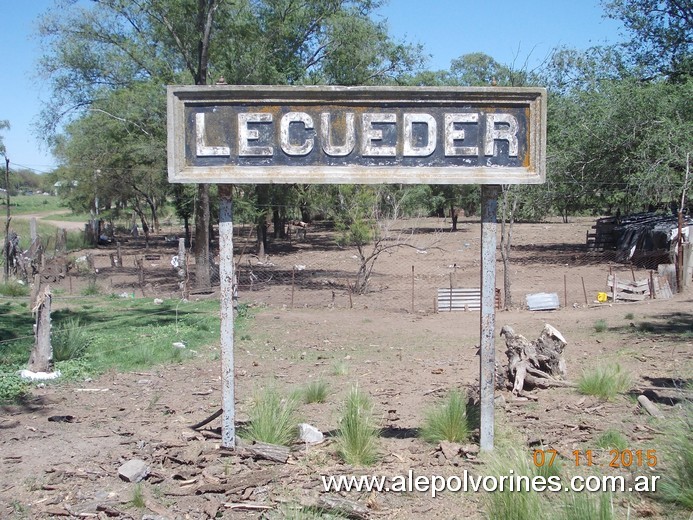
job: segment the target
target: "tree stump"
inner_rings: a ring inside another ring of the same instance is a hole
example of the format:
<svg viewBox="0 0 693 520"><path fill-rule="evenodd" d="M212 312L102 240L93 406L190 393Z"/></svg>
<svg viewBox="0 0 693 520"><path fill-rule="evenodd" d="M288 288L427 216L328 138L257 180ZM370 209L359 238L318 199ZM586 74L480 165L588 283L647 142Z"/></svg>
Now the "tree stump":
<svg viewBox="0 0 693 520"><path fill-rule="evenodd" d="M531 342L521 335L515 333L513 328L507 325L503 326L500 334L505 337L508 361L507 373L509 383L512 382L512 392L516 395L521 394L526 387L529 389L537 387L573 386L572 384L564 380L567 374L567 368L563 353L567 342L560 332L547 323L536 341Z"/></svg>
<svg viewBox="0 0 693 520"><path fill-rule="evenodd" d="M50 334L51 324L51 299L52 297L49 286L46 286L44 291L39 293L33 310L36 314L35 337L35 344L32 350L28 364L28 370L35 372L52 372L53 368L53 353Z"/></svg>

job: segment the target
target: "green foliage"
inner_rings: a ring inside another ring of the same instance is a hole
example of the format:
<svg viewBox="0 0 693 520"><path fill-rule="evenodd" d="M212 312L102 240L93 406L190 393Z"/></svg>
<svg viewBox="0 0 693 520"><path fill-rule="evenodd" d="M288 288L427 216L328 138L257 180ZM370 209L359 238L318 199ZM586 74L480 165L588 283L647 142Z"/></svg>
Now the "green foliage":
<svg viewBox="0 0 693 520"><path fill-rule="evenodd" d="M339 424L337 441L338 449L338 454L343 461L348 464L362 466L368 466L373 464L378 460L377 438L380 430L375 424L372 404L368 396L356 387L352 387L347 397Z"/></svg>
<svg viewBox="0 0 693 520"><path fill-rule="evenodd" d="M690 401L683 404L681 416L670 422L667 428L662 442L661 459L666 464L658 488L658 492L654 497L665 502L672 503L689 510L693 510L693 405Z"/></svg>
<svg viewBox="0 0 693 520"><path fill-rule="evenodd" d="M609 429L602 433L596 440L596 447L603 449L612 449L623 450L628 447L628 440L622 433L617 430Z"/></svg>
<svg viewBox="0 0 693 520"><path fill-rule="evenodd" d="M10 372L3 370L0 373L0 404L10 403L14 403L22 399L26 394L30 386L30 384L14 372Z"/></svg>
<svg viewBox="0 0 693 520"><path fill-rule="evenodd" d="M336 376L342 376L347 375L349 370L348 365L347 363L341 360L334 362L332 373Z"/></svg>
<svg viewBox="0 0 693 520"><path fill-rule="evenodd" d="M146 499L145 499L141 484L136 484L132 492L132 497L128 504L138 509L144 509L146 506Z"/></svg>
<svg viewBox="0 0 693 520"><path fill-rule="evenodd" d="M630 377L626 372L622 372L619 364L603 367L599 367L589 372L583 373L578 382L578 391L582 394L596 396L606 400L614 398L617 394L622 393L629 389L630 385Z"/></svg>
<svg viewBox="0 0 693 520"><path fill-rule="evenodd" d="M595 332L600 333L604 332L608 329L608 325L606 321L607 320L601 319L597 320L596 320L594 324L594 328Z"/></svg>
<svg viewBox="0 0 693 520"><path fill-rule="evenodd" d="M95 280L90 280L83 290L81 294L84 296L95 296L100 294L101 292L100 286L98 284Z"/></svg>
<svg viewBox="0 0 693 520"><path fill-rule="evenodd" d="M260 392L256 392L253 398L251 407L248 413L250 423L241 431L241 435L249 439L266 443L280 445L288 445L296 439L298 421L296 413L297 409L297 401L291 397L282 397L274 387L267 387Z"/></svg>
<svg viewBox="0 0 693 520"><path fill-rule="evenodd" d="M568 497L563 500L562 513L557 517L562 520L615 520L616 516L613 509L611 493L571 493Z"/></svg>
<svg viewBox="0 0 693 520"><path fill-rule="evenodd" d="M546 507L542 502L541 494L531 491L526 491L524 488L510 492L509 487L505 487L503 491L498 491L490 493L485 493L484 499L485 511L489 518L495 520L533 520L545 517ZM529 457L524 453L518 451L514 448L495 449L487 464L487 473L493 475L534 475L534 466L530 466Z"/></svg>
<svg viewBox="0 0 693 520"><path fill-rule="evenodd" d="M321 403L325 402L329 393L329 387L327 382L323 380L316 380L310 382L303 390L303 399L306 404L315 403Z"/></svg>
<svg viewBox="0 0 693 520"><path fill-rule="evenodd" d="M85 330L79 318L70 318L60 323L60 325L53 329L51 335L51 342L53 349L53 358L55 362L77 359L83 356L93 341L92 332Z"/></svg>
<svg viewBox="0 0 693 520"><path fill-rule="evenodd" d="M0 295L8 297L17 297L28 296L29 292L29 288L26 284L20 283L16 280L12 280L5 283L0 283Z"/></svg>
<svg viewBox="0 0 693 520"><path fill-rule="evenodd" d="M420 436L428 442L435 443L445 440L451 442L464 442L468 440L472 429L468 415L466 398L459 391L452 391L441 405L428 412L424 425L421 429Z"/></svg>

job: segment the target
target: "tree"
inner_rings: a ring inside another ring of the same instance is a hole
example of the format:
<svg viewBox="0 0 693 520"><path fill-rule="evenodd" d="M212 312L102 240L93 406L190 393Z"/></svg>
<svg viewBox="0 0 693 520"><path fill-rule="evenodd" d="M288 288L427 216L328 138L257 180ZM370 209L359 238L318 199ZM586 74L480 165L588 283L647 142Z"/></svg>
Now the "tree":
<svg viewBox="0 0 693 520"><path fill-rule="evenodd" d="M631 34L631 39L626 45L638 64L644 67L649 78L664 76L676 81L686 76L690 76L693 71L693 5L687 0L608 0L603 3L608 17L622 21L625 27Z"/></svg>
<svg viewBox="0 0 693 520"><path fill-rule="evenodd" d="M6 152L6 148L4 143L4 139L2 134L0 134L0 154L4 156L5 156ZM9 121L5 120L0 120L0 130L8 129L9 130L10 129L10 125Z"/></svg>

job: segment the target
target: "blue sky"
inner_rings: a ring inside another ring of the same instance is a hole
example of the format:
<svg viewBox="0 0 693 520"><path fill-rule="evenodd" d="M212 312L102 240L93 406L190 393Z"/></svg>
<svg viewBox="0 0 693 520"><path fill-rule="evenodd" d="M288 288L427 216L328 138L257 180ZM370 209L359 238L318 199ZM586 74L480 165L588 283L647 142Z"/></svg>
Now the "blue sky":
<svg viewBox="0 0 693 520"><path fill-rule="evenodd" d="M522 68L526 62L530 69L541 63L553 48L561 45L581 49L597 44L614 43L620 40L621 24L603 17L604 12L598 0L392 0L379 11L378 19L387 18L391 35L399 39L404 38L413 43L421 43L430 56L429 69L447 69L453 59L471 52L484 52L502 63ZM11 166L29 168L39 172L49 172L57 162L42 144L34 127L43 102L50 94L36 74L36 62L42 52L35 34L37 17L53 4L53 0L0 0L3 23L0 32L0 54L2 58L3 84L0 88L0 120L9 120L12 129L2 131Z"/></svg>

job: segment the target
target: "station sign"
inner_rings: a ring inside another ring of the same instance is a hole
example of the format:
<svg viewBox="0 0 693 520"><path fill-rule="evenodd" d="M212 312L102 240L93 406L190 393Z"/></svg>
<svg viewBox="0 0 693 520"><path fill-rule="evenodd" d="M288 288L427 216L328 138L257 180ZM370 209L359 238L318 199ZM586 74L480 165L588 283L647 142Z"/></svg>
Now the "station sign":
<svg viewBox="0 0 693 520"><path fill-rule="evenodd" d="M168 86L168 173L170 182L240 184L272 183L357 184L538 184L545 180L546 114L546 90L541 88L479 87L475 88L427 87L334 87L240 86L217 85L213 86Z"/></svg>

